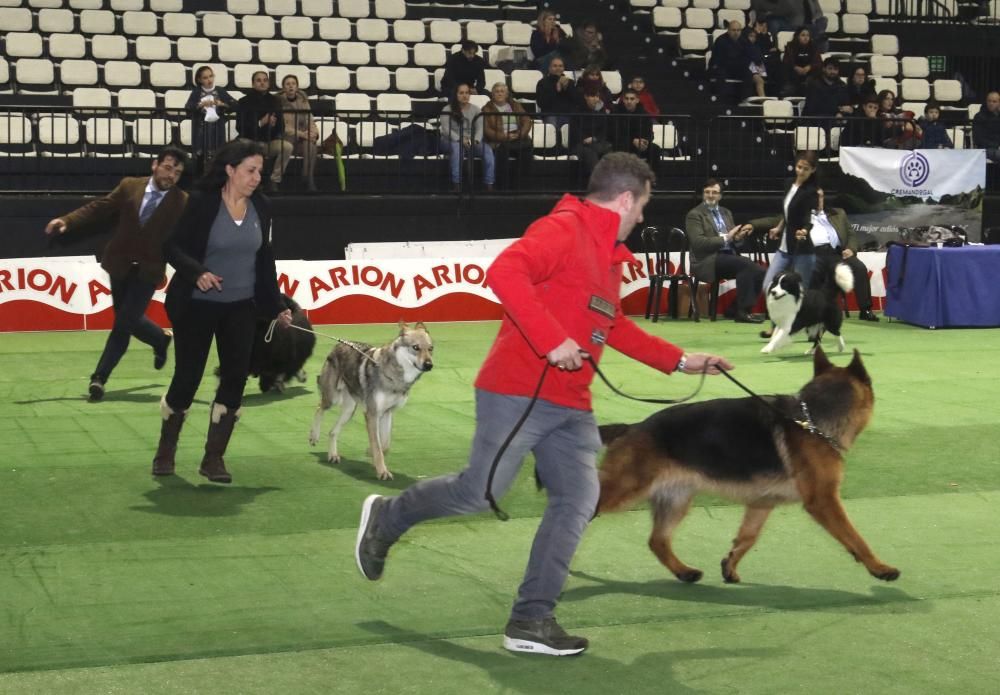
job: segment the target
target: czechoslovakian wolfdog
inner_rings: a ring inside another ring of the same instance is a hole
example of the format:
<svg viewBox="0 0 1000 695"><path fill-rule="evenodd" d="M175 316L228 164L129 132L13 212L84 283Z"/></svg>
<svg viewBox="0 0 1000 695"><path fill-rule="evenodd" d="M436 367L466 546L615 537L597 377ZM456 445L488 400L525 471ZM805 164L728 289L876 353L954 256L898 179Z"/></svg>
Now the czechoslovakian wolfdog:
<svg viewBox="0 0 1000 695"><path fill-rule="evenodd" d="M741 581L736 565L753 546L774 506L801 501L806 511L878 579L889 581L899 578L899 570L880 561L847 517L839 493L844 467L842 451L848 449L870 420L874 399L870 378L857 351L847 368L832 366L820 346L814 354L814 377L798 394L764 396L771 407L754 398L717 399L665 408L638 424L600 426L601 439L610 443L600 471L600 513L625 508L638 499L649 498L653 513L653 527L648 544L654 555L682 582L697 582L703 571L685 564L672 552L671 535L688 511L695 493L706 491L746 504L743 522L727 556L721 562L722 577L727 584ZM792 419L810 421L823 435L807 431Z"/></svg>
<svg viewBox="0 0 1000 695"><path fill-rule="evenodd" d="M391 479L392 475L385 463L385 454L389 451L393 411L405 405L410 389L423 373L432 370L433 342L424 324L418 321L412 328L400 321L400 331L394 340L385 345L378 347L363 343L337 344L328 356L318 378L321 400L313 421L309 439L311 445L316 445L319 440L324 413L334 405L341 405L340 417L329 433L328 462L340 463L337 441L340 430L352 417L359 404L363 406L369 442L369 451L379 480Z"/></svg>

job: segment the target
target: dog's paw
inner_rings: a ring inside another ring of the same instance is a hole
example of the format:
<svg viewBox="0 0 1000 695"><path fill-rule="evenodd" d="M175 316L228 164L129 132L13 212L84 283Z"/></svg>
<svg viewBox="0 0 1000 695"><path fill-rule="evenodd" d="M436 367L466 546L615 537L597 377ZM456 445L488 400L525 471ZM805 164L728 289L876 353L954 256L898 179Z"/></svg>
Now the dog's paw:
<svg viewBox="0 0 1000 695"><path fill-rule="evenodd" d="M307 372L303 369L297 372L294 376L296 380L302 383L306 382L307 378Z"/></svg>
<svg viewBox="0 0 1000 695"><path fill-rule="evenodd" d="M759 351L763 354L768 354L772 353L774 349L773 345L770 344L765 346Z"/></svg>
<svg viewBox="0 0 1000 695"><path fill-rule="evenodd" d="M310 446L314 446L318 443L319 439L319 438L318 434L310 433L308 440Z"/></svg>
<svg viewBox="0 0 1000 695"><path fill-rule="evenodd" d="M676 574L675 576L681 581L688 583L695 583L701 580L703 576L703 571L694 568L690 568L687 570Z"/></svg>
<svg viewBox="0 0 1000 695"><path fill-rule="evenodd" d="M341 458L338 454L328 455L328 463L335 465L341 463Z"/></svg>
<svg viewBox="0 0 1000 695"><path fill-rule="evenodd" d="M869 572L875 577L884 581L894 581L899 578L901 572L896 568L885 565Z"/></svg>
<svg viewBox="0 0 1000 695"><path fill-rule="evenodd" d="M740 583L740 577L735 568L731 568L729 564L729 555L721 560L721 566L722 576L725 583Z"/></svg>
<svg viewBox="0 0 1000 695"><path fill-rule="evenodd" d="M382 471L378 471L378 479L384 481L393 479L393 475L387 468Z"/></svg>

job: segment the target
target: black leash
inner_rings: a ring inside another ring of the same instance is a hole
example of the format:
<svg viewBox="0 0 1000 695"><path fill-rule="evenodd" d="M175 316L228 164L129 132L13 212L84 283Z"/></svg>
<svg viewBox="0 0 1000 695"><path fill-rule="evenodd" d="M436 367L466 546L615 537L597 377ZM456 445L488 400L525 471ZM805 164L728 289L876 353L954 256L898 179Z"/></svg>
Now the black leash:
<svg viewBox="0 0 1000 695"><path fill-rule="evenodd" d="M534 393L525 410L503 443L499 448L491 464L490 470L487 481L485 497L495 515L502 521L509 521L509 516L498 505L492 493L492 484L500 459L534 407L549 369L555 366L547 363L542 372ZM701 378L695 390L688 396L678 399L657 399L637 397L624 393L612 384L599 368L593 357L588 353L581 351L581 355L593 368L595 372L608 387L615 393L627 399L648 403L661 404L679 404L692 399L699 393L703 385L708 367L707 363L701 373Z"/></svg>
<svg viewBox="0 0 1000 695"><path fill-rule="evenodd" d="M743 384L722 367L718 367L719 371L733 383L784 420L790 421L807 431L826 440L835 450L842 451L843 447L836 439L819 429L812 418L807 405L804 400L799 400L800 407L804 419L797 419L784 412Z"/></svg>

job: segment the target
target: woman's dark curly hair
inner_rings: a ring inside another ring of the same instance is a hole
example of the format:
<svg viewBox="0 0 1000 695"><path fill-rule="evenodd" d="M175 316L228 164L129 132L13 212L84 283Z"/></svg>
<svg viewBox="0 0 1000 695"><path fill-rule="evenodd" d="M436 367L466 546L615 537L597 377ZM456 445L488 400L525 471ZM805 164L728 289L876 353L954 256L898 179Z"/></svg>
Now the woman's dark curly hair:
<svg viewBox="0 0 1000 695"><path fill-rule="evenodd" d="M233 140L216 150L209 169L198 182L197 186L200 190L213 192L221 190L229 178L226 169L227 165L235 168L247 158L255 156L265 157L265 150L259 143L247 140Z"/></svg>

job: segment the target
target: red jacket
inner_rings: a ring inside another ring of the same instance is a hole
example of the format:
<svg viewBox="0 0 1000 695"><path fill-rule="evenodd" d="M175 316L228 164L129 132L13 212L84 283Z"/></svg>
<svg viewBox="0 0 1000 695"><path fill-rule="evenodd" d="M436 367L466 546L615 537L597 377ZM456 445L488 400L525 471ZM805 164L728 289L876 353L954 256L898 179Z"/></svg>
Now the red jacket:
<svg viewBox="0 0 1000 695"><path fill-rule="evenodd" d="M657 337L649 335L622 314L619 296L623 264L635 258L617 239L620 217L614 212L566 194L549 215L532 223L522 238L503 251L487 270L486 283L502 303L505 313L500 330L474 384L477 388L507 395L532 396L549 352L570 337L599 362L604 342L619 351L662 372L674 371L683 350ZM591 410L590 386L595 373L587 361L579 371L550 370L539 397L549 402L581 410Z"/></svg>

